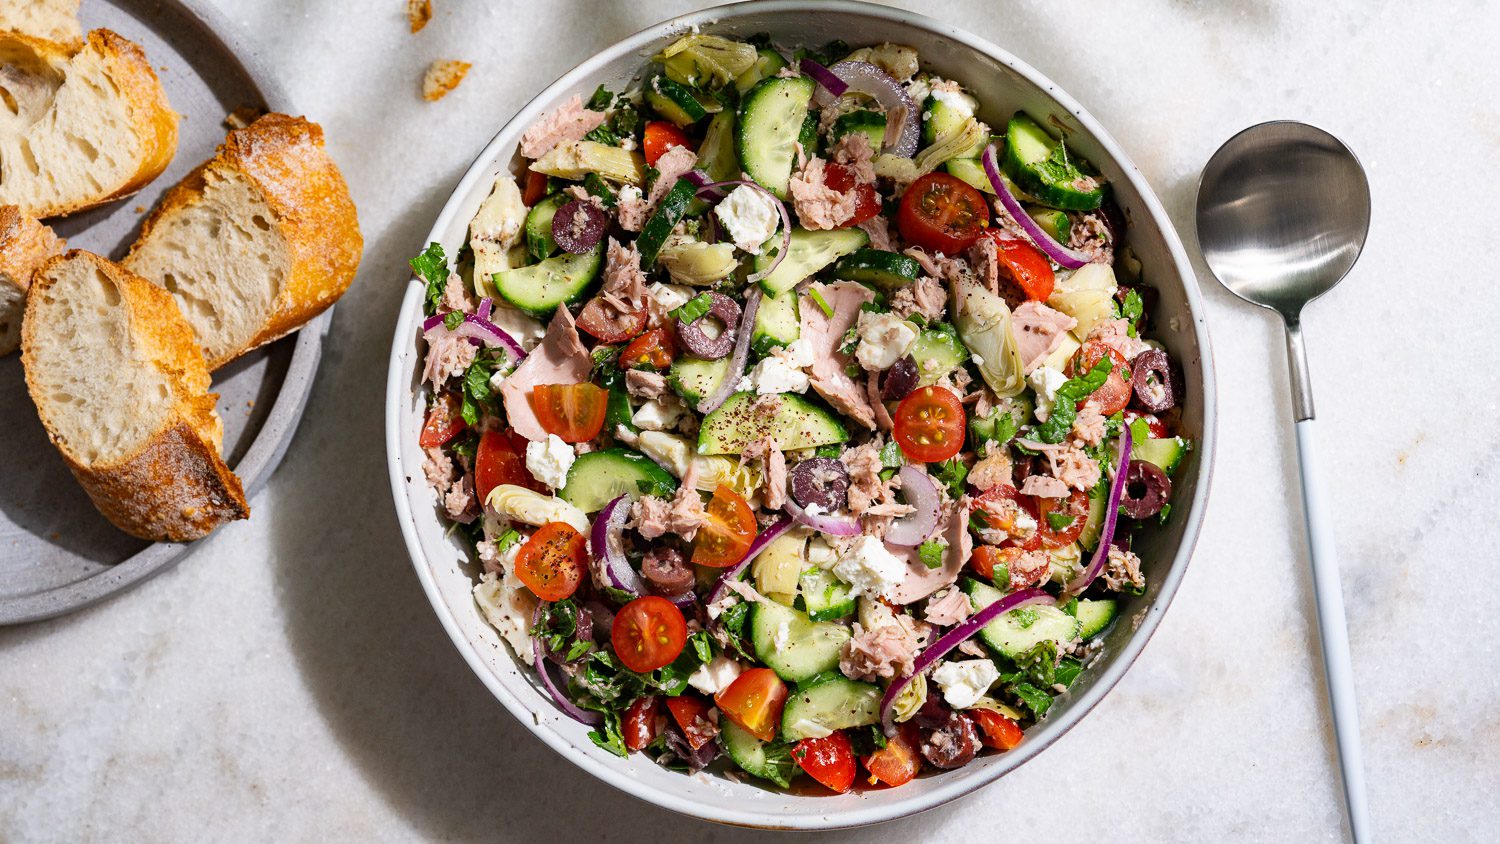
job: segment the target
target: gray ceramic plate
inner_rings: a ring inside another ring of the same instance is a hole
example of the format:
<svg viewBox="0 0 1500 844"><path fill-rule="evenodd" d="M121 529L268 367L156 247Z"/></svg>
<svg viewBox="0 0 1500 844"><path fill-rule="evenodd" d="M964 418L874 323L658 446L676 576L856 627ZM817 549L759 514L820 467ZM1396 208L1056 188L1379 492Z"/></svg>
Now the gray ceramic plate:
<svg viewBox="0 0 1500 844"><path fill-rule="evenodd" d="M97 512L48 441L25 389L19 354L0 359L0 509L0 625L58 616L118 593L175 564L192 550L193 544L147 543L117 531ZM82 16L85 29L106 27L142 45L156 68L174 109L183 116L176 158L161 177L137 195L55 224L72 246L120 259L133 241L142 218L164 191L212 154L226 133L225 116L241 106L295 113L263 60L216 10L192 0L84 0ZM214 374L214 385L225 427L224 454L252 497L265 483L285 451L303 411L317 368L331 310L296 334L254 352Z"/></svg>

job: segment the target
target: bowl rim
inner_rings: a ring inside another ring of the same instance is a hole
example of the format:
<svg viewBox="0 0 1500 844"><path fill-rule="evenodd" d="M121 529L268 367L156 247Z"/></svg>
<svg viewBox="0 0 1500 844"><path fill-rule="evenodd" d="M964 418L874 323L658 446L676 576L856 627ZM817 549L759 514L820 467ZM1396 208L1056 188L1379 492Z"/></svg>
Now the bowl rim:
<svg viewBox="0 0 1500 844"><path fill-rule="evenodd" d="M520 723L569 761L605 783L649 803L677 813L718 823L767 829L839 829L891 821L943 805L990 784L1044 750L1085 717L1123 677L1148 643L1179 587L1200 534L1213 474L1216 433L1215 370L1202 294L1180 238L1165 209L1131 158L1086 109L1047 77L999 46L953 25L912 11L850 0L745 0L680 15L643 28L579 63L533 97L504 123L467 169L437 217L426 242L439 241L478 180L490 177L493 162L509 158L499 142L512 126L533 121L557 97L614 61L668 34L705 26L746 13L847 13L876 18L945 38L992 58L1053 98L1105 151L1139 195L1152 224L1160 233L1182 285L1201 359L1203 423L1198 450L1198 482L1187 512L1183 535L1155 599L1145 608L1136 631L1111 662L1060 716L1044 721L1040 733L977 775L955 779L908 798L891 789L891 798L832 813L785 816L771 811L720 807L710 812L701 803L637 782L623 766L587 756L556 731L537 729L530 712L490 670L445 603L418 537L401 457L404 405L410 396L410 371L406 356L419 320L423 286L412 278L400 306L387 375L386 442L389 475L400 528L416 574L445 631L478 678Z"/></svg>

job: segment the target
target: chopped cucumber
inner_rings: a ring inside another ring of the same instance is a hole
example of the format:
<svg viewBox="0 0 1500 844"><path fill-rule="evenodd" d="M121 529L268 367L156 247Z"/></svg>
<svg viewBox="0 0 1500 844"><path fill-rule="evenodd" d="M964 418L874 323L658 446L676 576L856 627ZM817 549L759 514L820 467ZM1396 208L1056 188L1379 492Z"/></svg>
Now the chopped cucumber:
<svg viewBox="0 0 1500 844"><path fill-rule="evenodd" d="M1027 207L1027 213L1051 238L1064 244L1068 243L1071 236L1071 221L1065 211L1032 205Z"/></svg>
<svg viewBox="0 0 1500 844"><path fill-rule="evenodd" d="M603 263L603 242L587 252L580 254L562 254L531 265L502 271L494 275L494 286L501 297L514 306L536 317L543 319L550 318L559 305L579 303L584 300L590 286L598 276Z"/></svg>
<svg viewBox="0 0 1500 844"><path fill-rule="evenodd" d="M826 736L838 730L871 725L879 723L882 692L879 686L848 679L840 675L833 674L796 689L789 697L783 710L781 731L783 740L792 741Z"/></svg>
<svg viewBox="0 0 1500 844"><path fill-rule="evenodd" d="M767 356L774 348L788 346L800 337L800 324L798 296L790 292L777 296L763 296L757 311L752 336L752 349L761 356Z"/></svg>
<svg viewBox="0 0 1500 844"><path fill-rule="evenodd" d="M851 594L850 587L829 571L810 566L802 572L799 581L799 590L806 612L813 621L831 621L846 618L854 614L857 607L857 596Z"/></svg>
<svg viewBox="0 0 1500 844"><path fill-rule="evenodd" d="M930 95L924 103L922 130L922 146L927 147L934 144L945 135L961 129L972 114L966 114L943 100ZM986 137L969 149L958 154L955 158L977 160L988 142Z"/></svg>
<svg viewBox="0 0 1500 844"><path fill-rule="evenodd" d="M1026 607L1005 613L993 620L980 631L980 639L995 652L1012 659L1018 659L1042 642L1051 640L1060 648L1079 637L1081 626L1080 621L1052 604ZM994 587L966 577L961 586L976 611L1003 597L1004 593Z"/></svg>
<svg viewBox="0 0 1500 844"><path fill-rule="evenodd" d="M674 360L668 371L668 384L677 394L694 406L713 392L727 375L729 368L729 359L707 360L683 355Z"/></svg>
<svg viewBox="0 0 1500 844"><path fill-rule="evenodd" d="M742 455L751 443L768 436L772 437L784 452L846 442L849 434L836 414L795 393L781 393L776 411L769 414L754 408L758 395L752 392L737 392L720 407L705 417L700 428L698 450L701 455Z"/></svg>
<svg viewBox="0 0 1500 844"><path fill-rule="evenodd" d="M1077 541L1083 549L1091 551L1097 546L1102 529L1106 513L1108 497L1108 484L1106 478L1089 491L1089 511Z"/></svg>
<svg viewBox="0 0 1500 844"><path fill-rule="evenodd" d="M1010 121L1007 127L1005 153L1002 166L1006 174L1024 190L1047 206L1060 209L1086 211L1097 209L1103 200L1103 186L1097 180L1085 175L1067 155L1066 144L1054 139L1035 121L1019 111Z"/></svg>
<svg viewBox="0 0 1500 844"><path fill-rule="evenodd" d="M883 146L886 127L886 118L884 114L864 109L858 109L839 116L830 127L829 134L830 142L836 141L843 136L852 132L860 132L867 136L874 151L879 152Z"/></svg>
<svg viewBox="0 0 1500 844"><path fill-rule="evenodd" d="M696 192L694 184L685 178L679 178L662 198L655 212L642 229L636 243L641 259L642 270L649 272L656 260L658 254L673 230L685 215Z"/></svg>
<svg viewBox="0 0 1500 844"><path fill-rule="evenodd" d="M922 330L908 351L916 363L919 386L933 385L969 359L967 348L954 332L928 328Z"/></svg>
<svg viewBox="0 0 1500 844"><path fill-rule="evenodd" d="M786 787L800 771L783 742L768 743L760 740L728 719L721 717L721 743L725 752L736 765L749 774ZM771 753L767 750L774 746L781 752Z"/></svg>
<svg viewBox="0 0 1500 844"><path fill-rule="evenodd" d="M764 79L774 76L778 71L787 66L785 58L775 49L768 47L762 47L757 50L757 58L754 64L735 79L735 86L738 92L743 95Z"/></svg>
<svg viewBox="0 0 1500 844"><path fill-rule="evenodd" d="M912 283L919 276L921 269L920 264L909 256L894 252L865 248L856 251L838 260L832 268L833 275L839 278L875 285L886 290L893 290Z"/></svg>
<svg viewBox="0 0 1500 844"><path fill-rule="evenodd" d="M809 77L771 77L761 81L745 95L740 106L736 129L736 152L746 174L781 199L787 199L789 182L795 159L795 145L799 141L815 84Z"/></svg>
<svg viewBox="0 0 1500 844"><path fill-rule="evenodd" d="M994 194L994 188L990 183L981 163L978 159L951 159L943 164L944 168L948 173L984 193Z"/></svg>
<svg viewBox="0 0 1500 844"><path fill-rule="evenodd" d="M572 199L561 192L544 198L529 210L525 219L524 230L528 251L535 260L540 261L550 257L556 252L557 246L552 235L552 221L557 211Z"/></svg>
<svg viewBox="0 0 1500 844"><path fill-rule="evenodd" d="M809 157L820 155L823 150L819 133L819 118L816 112L810 110L804 119L802 127L798 137L798 142L801 146L804 154Z"/></svg>
<svg viewBox="0 0 1500 844"><path fill-rule="evenodd" d="M633 416L634 412L626 389L620 385L610 388L607 406L605 426L607 430L612 433L619 427L623 427L631 433L638 433L640 429L633 423Z"/></svg>
<svg viewBox="0 0 1500 844"><path fill-rule="evenodd" d="M627 495L633 500L642 496L641 483L665 485L675 491L677 480L647 457L639 452L623 448L611 448L584 454L578 457L569 470L564 487L556 492L558 497L589 514L600 511L611 501L621 495Z"/></svg>
<svg viewBox="0 0 1500 844"><path fill-rule="evenodd" d="M718 112L720 108L717 103L710 103L699 99L690 88L665 76L656 76L649 83L645 92L646 102L662 117L680 127L687 127L707 116L711 112Z"/></svg>
<svg viewBox="0 0 1500 844"><path fill-rule="evenodd" d="M787 255L771 274L760 280L763 291L771 296L779 296L791 290L803 280L814 275L840 258L864 247L868 242L868 236L862 229L855 227L822 231L811 231L798 227L793 227ZM768 248L754 259L755 269L760 272L775 257Z"/></svg>
<svg viewBox="0 0 1500 844"><path fill-rule="evenodd" d="M756 656L783 679L792 682L802 682L837 667L842 647L852 636L848 627L832 622L814 622L804 613L772 601L757 601L753 607L750 622L750 637Z"/></svg>
<svg viewBox="0 0 1500 844"><path fill-rule="evenodd" d="M738 180L741 171L734 146L734 128L736 113L732 110L724 110L714 115L709 122L698 151L698 168L703 170L714 181ZM688 216L700 215L709 209L708 202L695 198L689 205Z"/></svg>
<svg viewBox="0 0 1500 844"><path fill-rule="evenodd" d="M1173 474L1188 450L1188 442L1181 437L1172 437L1168 438L1152 438L1133 443L1131 457L1154 464L1168 474Z"/></svg>
<svg viewBox="0 0 1500 844"><path fill-rule="evenodd" d="M1103 599L1097 600L1079 599L1076 609L1076 616L1081 625L1080 636L1086 640L1095 638L1104 632L1115 619L1118 613L1118 601L1114 599Z"/></svg>

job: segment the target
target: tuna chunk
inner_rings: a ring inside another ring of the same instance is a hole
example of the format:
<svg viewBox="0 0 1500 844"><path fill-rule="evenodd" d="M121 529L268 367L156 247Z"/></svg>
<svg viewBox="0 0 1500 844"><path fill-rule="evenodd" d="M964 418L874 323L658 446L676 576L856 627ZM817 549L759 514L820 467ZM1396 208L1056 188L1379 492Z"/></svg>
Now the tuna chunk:
<svg viewBox="0 0 1500 844"><path fill-rule="evenodd" d="M1023 364L1023 371L1028 374L1039 366L1062 345L1067 332L1078 324L1075 318L1035 301L1027 301L1014 309L1011 325L1011 331Z"/></svg>
<svg viewBox="0 0 1500 844"><path fill-rule="evenodd" d="M902 582L891 592L890 599L897 604L906 604L928 597L940 589L955 582L972 553L973 541L969 528L969 519L973 503L966 496L947 504L937 532L941 541L946 543L942 567L930 570L921 560L917 548L901 549L906 551L908 572Z"/></svg>
<svg viewBox="0 0 1500 844"><path fill-rule="evenodd" d="M1094 326L1087 339L1101 342L1118 352L1129 362L1150 347L1144 341L1129 336L1127 319L1102 320Z"/></svg>
<svg viewBox="0 0 1500 844"><path fill-rule="evenodd" d="M625 372L625 384L628 393L633 396L645 399L658 399L665 394L668 386L665 377L659 373L645 370L638 370L632 369Z"/></svg>
<svg viewBox="0 0 1500 844"><path fill-rule="evenodd" d="M1025 478L1019 490L1021 494L1042 498L1063 498L1069 495L1068 485L1059 479L1045 475L1032 475Z"/></svg>
<svg viewBox="0 0 1500 844"><path fill-rule="evenodd" d="M1009 584L1011 591L1032 586L1039 586L1051 577L1051 558L1047 552L1040 550L1033 550L1011 555L1006 562L1010 577Z"/></svg>
<svg viewBox="0 0 1500 844"><path fill-rule="evenodd" d="M842 136L830 149L834 161L850 168L857 184L874 184L877 179L873 164L874 150L867 136L861 132L850 132Z"/></svg>
<svg viewBox="0 0 1500 844"><path fill-rule="evenodd" d="M424 382L429 382L435 387L440 387L447 379L462 376L475 359L478 348L466 338L453 333L443 326L439 325L425 335L428 343L428 349L424 367Z"/></svg>
<svg viewBox="0 0 1500 844"><path fill-rule="evenodd" d="M947 298L946 293L941 283L935 277L921 276L913 283L897 290L891 297L891 309L893 313L904 318L909 318L914 315L920 315L929 322L942 321L945 315Z"/></svg>
<svg viewBox="0 0 1500 844"><path fill-rule="evenodd" d="M850 480L848 492L848 509L856 516L863 514L873 506L884 501L886 494L885 482L879 477L883 466L879 453L879 447L874 443L866 443L845 452L840 459L848 471Z"/></svg>
<svg viewBox="0 0 1500 844"><path fill-rule="evenodd" d="M761 459L764 464L764 474L765 506L771 510L780 510L786 501L787 487L787 470L785 456L774 438L767 436L750 443L742 456L741 465L747 459Z"/></svg>
<svg viewBox="0 0 1500 844"><path fill-rule="evenodd" d="M1140 569L1141 560L1136 554L1112 545L1109 550L1106 565L1102 574L1106 588L1117 591L1127 584L1134 589L1142 589L1146 583Z"/></svg>
<svg viewBox="0 0 1500 844"><path fill-rule="evenodd" d="M680 177L693 170L697 163L697 155L686 147L675 146L660 156L654 166L659 174L651 189L647 202L648 208L654 208Z"/></svg>
<svg viewBox="0 0 1500 844"><path fill-rule="evenodd" d="M643 228L649 217L650 208L646 198L639 189L633 186L625 186L618 193L616 206L619 225L626 231L637 232Z"/></svg>
<svg viewBox="0 0 1500 844"><path fill-rule="evenodd" d="M792 175L789 186L794 208L803 227L810 230L827 230L836 228L846 223L855 216L857 204L857 192L852 189L843 192L834 189L827 184L826 160L814 156Z"/></svg>
<svg viewBox="0 0 1500 844"><path fill-rule="evenodd" d="M572 316L566 307L559 307L554 315L543 340L503 382L500 391L509 425L530 441L546 440L547 432L538 421L529 402L534 386L552 384L575 384L588 380L592 367L592 358L581 342Z"/></svg>
<svg viewBox="0 0 1500 844"><path fill-rule="evenodd" d="M875 413L861 385L855 383L845 370L850 362L848 356L839 352L845 333L856 323L862 305L873 300L874 293L856 282L838 282L820 287L821 295L834 312L832 317L826 316L820 306L808 296L800 302L801 338L815 358L808 377L812 388L836 409L867 428L875 429Z"/></svg>
<svg viewBox="0 0 1500 844"><path fill-rule="evenodd" d="M854 635L843 647L839 663L841 672L852 679L868 681L893 678L911 672L917 653L925 642L925 636L917 627L917 621L904 614L897 614L885 622L868 629L856 622L854 626Z"/></svg>
<svg viewBox="0 0 1500 844"><path fill-rule="evenodd" d="M950 626L958 624L967 619L972 613L972 605L967 595L961 590L955 587L949 588L930 599L925 610L925 618L930 623L941 626Z"/></svg>
<svg viewBox="0 0 1500 844"><path fill-rule="evenodd" d="M534 160L540 158L560 143L578 141L603 123L606 117L604 113L584 109L580 95L575 95L554 111L545 115L525 131L520 140L520 150L523 157Z"/></svg>
<svg viewBox="0 0 1500 844"><path fill-rule="evenodd" d="M896 251L889 230L889 224L887 218L879 214L856 225L869 236L869 248L885 251Z"/></svg>

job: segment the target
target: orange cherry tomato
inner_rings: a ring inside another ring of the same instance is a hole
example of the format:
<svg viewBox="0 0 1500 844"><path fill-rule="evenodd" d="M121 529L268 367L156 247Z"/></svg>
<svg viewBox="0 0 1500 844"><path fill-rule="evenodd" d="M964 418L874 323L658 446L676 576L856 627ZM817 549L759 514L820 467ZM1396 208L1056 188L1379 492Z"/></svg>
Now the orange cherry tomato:
<svg viewBox="0 0 1500 844"><path fill-rule="evenodd" d="M901 401L895 413L893 435L905 455L913 461L926 463L943 461L959 453L964 443L966 427L966 414L958 397L949 389L934 384L914 391Z"/></svg>
<svg viewBox="0 0 1500 844"><path fill-rule="evenodd" d="M443 391L435 400L426 418L419 440L419 445L423 448L433 448L441 446L448 442L467 427L460 411L460 401L455 393Z"/></svg>
<svg viewBox="0 0 1500 844"><path fill-rule="evenodd" d="M856 182L853 168L838 163L827 163L825 167L825 184L832 190L844 193L852 189L856 190L856 203L854 215L840 227L851 227L867 221L880 213L882 205L878 191L873 184L861 184L856 187Z"/></svg>
<svg viewBox="0 0 1500 844"><path fill-rule="evenodd" d="M825 737L804 739L796 742L790 754L800 767L820 783L837 793L845 793L852 787L857 768L852 746L847 734L842 731L837 731Z"/></svg>
<svg viewBox="0 0 1500 844"><path fill-rule="evenodd" d="M528 170L522 198L525 207L532 207L545 196L548 183L548 176L539 172Z"/></svg>
<svg viewBox="0 0 1500 844"><path fill-rule="evenodd" d="M1038 522L1037 536L1043 548L1054 549L1066 546L1077 540L1083 529L1090 511L1090 501L1087 493L1075 490L1066 498L1037 498ZM1058 528L1053 528L1049 517L1053 514L1059 514L1059 522L1064 516L1072 520Z"/></svg>
<svg viewBox="0 0 1500 844"><path fill-rule="evenodd" d="M989 222L989 209L983 195L970 185L948 174L935 172L921 177L908 188L901 200L897 219L899 231L904 239L930 252L957 255L974 243Z"/></svg>
<svg viewBox="0 0 1500 844"><path fill-rule="evenodd" d="M691 563L711 568L725 568L739 563L745 556L757 533L754 514L745 499L721 483L717 488L705 510L707 517L705 524L699 529L694 545Z"/></svg>
<svg viewBox="0 0 1500 844"><path fill-rule="evenodd" d="M1049 261L1037 248L1026 242L995 229L985 229L985 235L995 242L997 249L998 263L1001 273L1015 283L1025 294L1027 299L1044 302L1051 296L1056 278Z"/></svg>
<svg viewBox="0 0 1500 844"><path fill-rule="evenodd" d="M642 151L648 165L654 166L659 159L671 148L679 146L692 148L692 140L679 128L668 121L651 121L644 126Z"/></svg>
<svg viewBox="0 0 1500 844"><path fill-rule="evenodd" d="M559 601L570 597L577 589L587 566L586 541L582 534L566 523L551 522L538 529L523 545L516 559L516 575L537 597L547 601Z"/></svg>
<svg viewBox="0 0 1500 844"><path fill-rule="evenodd" d="M996 563L1000 561L1000 547L988 545L979 545L973 549L969 562L970 567L982 578L986 581L993 580Z"/></svg>
<svg viewBox="0 0 1500 844"><path fill-rule="evenodd" d="M918 751L918 738L911 724L901 724L897 735L887 738L887 744L862 760L870 775L867 779L871 785L883 783L892 787L904 785L916 777L922 767L922 759Z"/></svg>
<svg viewBox="0 0 1500 844"><path fill-rule="evenodd" d="M617 307L600 296L595 296L587 302L578 315L576 322L578 328L606 344L622 343L636 336L644 330L649 318L648 308L621 313Z"/></svg>
<svg viewBox="0 0 1500 844"><path fill-rule="evenodd" d="M608 391L589 383L536 385L532 390L531 405L543 429L569 443L586 442L596 437L603 427L607 411Z"/></svg>
<svg viewBox="0 0 1500 844"><path fill-rule="evenodd" d="M692 749L696 750L718 735L718 728L709 717L710 704L695 695L685 694L680 696L666 698L666 705Z"/></svg>
<svg viewBox="0 0 1500 844"><path fill-rule="evenodd" d="M769 668L753 668L742 673L727 687L715 695L715 701L725 716L760 740L768 742L775 739L779 728L783 707L788 695L787 685Z"/></svg>
<svg viewBox="0 0 1500 844"><path fill-rule="evenodd" d="M623 717L621 728L625 745L629 751L640 751L656 739L661 730L661 698L654 695L646 695L633 701Z"/></svg>
<svg viewBox="0 0 1500 844"><path fill-rule="evenodd" d="M616 615L611 628L611 641L617 656L626 667L639 673L648 672L672 663L684 648L687 637L686 622L680 610L667 599L657 596L645 596L629 602Z"/></svg>
<svg viewBox="0 0 1500 844"><path fill-rule="evenodd" d="M1095 340L1088 340L1079 350L1070 366L1068 374L1073 377L1087 373L1106 355L1110 357L1113 367L1105 383L1080 404L1092 403L1102 415L1109 416L1124 409L1131 398L1132 390L1130 382L1125 379L1122 372L1126 365L1123 355L1105 343Z"/></svg>
<svg viewBox="0 0 1500 844"><path fill-rule="evenodd" d="M1020 743L1024 734L1018 723L1009 717L990 710L977 708L966 711L979 723L981 741L985 746L1005 750L1011 750Z"/></svg>
<svg viewBox="0 0 1500 844"><path fill-rule="evenodd" d="M619 358L619 368L623 370L647 368L657 371L664 371L670 366L677 353L677 346L674 334L667 327L659 327L646 332L635 339L623 350Z"/></svg>
<svg viewBox="0 0 1500 844"><path fill-rule="evenodd" d="M507 484L516 485L539 491L544 489L525 467L525 451L528 440L512 430L492 430L483 432L476 452L474 471L475 491L482 505L486 501L491 491L497 486Z"/></svg>

